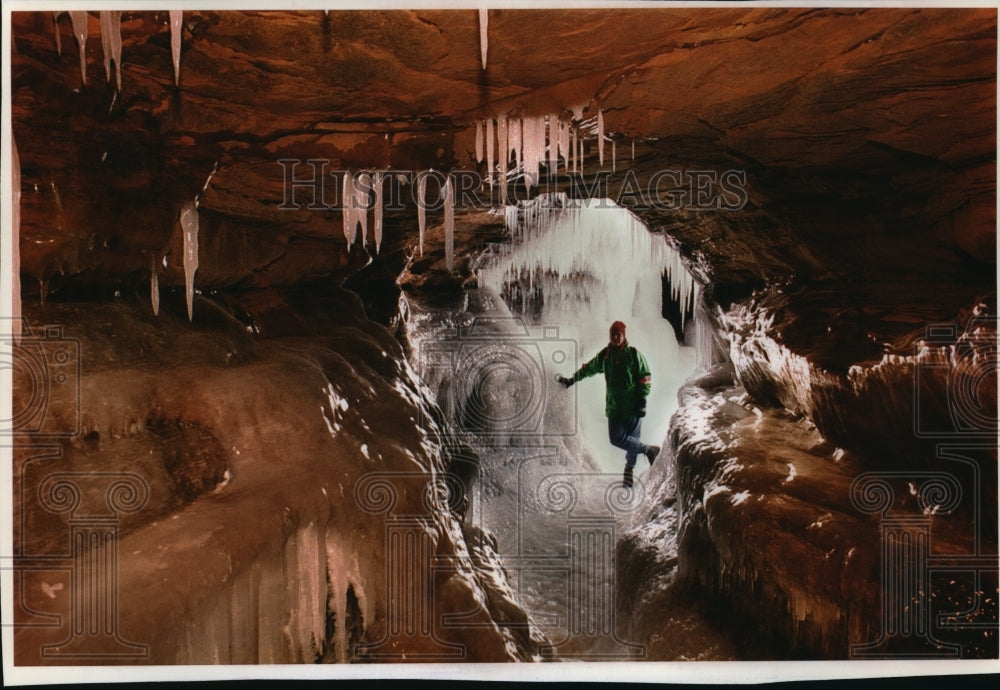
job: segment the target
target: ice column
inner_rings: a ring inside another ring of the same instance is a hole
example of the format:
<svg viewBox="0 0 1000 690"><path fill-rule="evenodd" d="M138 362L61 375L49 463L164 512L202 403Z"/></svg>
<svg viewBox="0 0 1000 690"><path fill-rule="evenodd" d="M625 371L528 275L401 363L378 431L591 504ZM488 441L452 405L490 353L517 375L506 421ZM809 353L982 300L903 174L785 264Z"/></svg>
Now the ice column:
<svg viewBox="0 0 1000 690"><path fill-rule="evenodd" d="M421 256L423 256L425 234L426 228L426 188L427 174L418 175L417 186L417 197L416 201L419 233L419 251Z"/></svg>
<svg viewBox="0 0 1000 690"><path fill-rule="evenodd" d="M171 38L171 48L174 71L175 83L176 87L179 83L179 76L181 49L183 18L183 10L169 10Z"/></svg>
<svg viewBox="0 0 1000 690"><path fill-rule="evenodd" d="M597 136L598 140L599 162L602 167L604 164L604 124L603 111L599 109L597 115Z"/></svg>
<svg viewBox="0 0 1000 690"><path fill-rule="evenodd" d="M121 91L121 54L122 46L120 30L120 12L100 11L100 18L103 55L107 81L111 80L111 62L114 61L116 78L116 85L119 92Z"/></svg>
<svg viewBox="0 0 1000 690"><path fill-rule="evenodd" d="M374 203L374 236L377 254L380 249L383 233L383 173L379 172L375 172L372 177L375 196Z"/></svg>
<svg viewBox="0 0 1000 690"><path fill-rule="evenodd" d="M445 240L446 266L449 271L453 268L454 258L454 193L449 174L446 179L443 193L444 197L444 220Z"/></svg>
<svg viewBox="0 0 1000 690"><path fill-rule="evenodd" d="M194 278L198 267L198 238L199 220L196 202L189 202L181 209L180 220L184 240L183 263L185 275L186 297L189 322L193 319Z"/></svg>
<svg viewBox="0 0 1000 690"><path fill-rule="evenodd" d="M74 33L78 42L80 58L81 77L84 85L86 84L86 43L88 30L87 25L87 11L73 11L69 13Z"/></svg>
<svg viewBox="0 0 1000 690"><path fill-rule="evenodd" d="M488 10L484 8L479 9L479 20L480 42L481 57L482 69L486 69L487 63L488 41Z"/></svg>

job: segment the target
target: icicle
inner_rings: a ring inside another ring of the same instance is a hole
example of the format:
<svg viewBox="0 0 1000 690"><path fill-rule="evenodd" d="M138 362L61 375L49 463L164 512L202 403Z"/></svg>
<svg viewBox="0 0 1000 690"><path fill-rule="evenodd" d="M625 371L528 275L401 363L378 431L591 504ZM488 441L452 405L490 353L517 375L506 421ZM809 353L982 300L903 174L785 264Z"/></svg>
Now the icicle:
<svg viewBox="0 0 1000 690"><path fill-rule="evenodd" d="M374 205L374 236L377 254L379 252L383 234L383 191L382 187L383 183L383 173L379 172L375 172L373 176L373 185L375 194Z"/></svg>
<svg viewBox="0 0 1000 690"><path fill-rule="evenodd" d="M500 155L499 180L500 190L500 203L506 206L507 194L506 186L507 180L506 176L510 153L509 140L509 128L506 113L500 113L497 120L498 128L498 151Z"/></svg>
<svg viewBox="0 0 1000 690"><path fill-rule="evenodd" d="M568 161L571 156L572 162L572 169L575 173L577 169L577 150L576 137L577 139L576 129L568 122L567 127L569 134L570 143L569 152L567 155Z"/></svg>
<svg viewBox="0 0 1000 690"><path fill-rule="evenodd" d="M345 171L343 179L342 190L342 205L343 229L348 249L354 244L356 237L357 224L355 204L355 192L353 182L353 176L349 171Z"/></svg>
<svg viewBox="0 0 1000 690"><path fill-rule="evenodd" d="M485 70L487 65L488 39L488 10L482 7L479 12L480 45L482 69Z"/></svg>
<svg viewBox="0 0 1000 690"><path fill-rule="evenodd" d="M616 141L612 138L612 173L616 172Z"/></svg>
<svg viewBox="0 0 1000 690"><path fill-rule="evenodd" d="M454 196L450 176L447 176L444 188L444 219L445 241L446 266L449 271L452 270L454 261Z"/></svg>
<svg viewBox="0 0 1000 690"><path fill-rule="evenodd" d="M484 157L483 144L483 129L481 121L476 121L475 143L476 159L477 163L482 162Z"/></svg>
<svg viewBox="0 0 1000 690"><path fill-rule="evenodd" d="M83 11L74 11L69 13L74 33L78 42L80 58L81 77L84 85L86 85L86 45L88 29L87 24L87 12Z"/></svg>
<svg viewBox="0 0 1000 690"><path fill-rule="evenodd" d="M12 319L11 328L15 342L19 344L21 339L21 323L20 268L19 233L20 215L21 181L19 157L15 141L11 136L12 174L12 205L11 262L11 277L12 299L11 309Z"/></svg>
<svg viewBox="0 0 1000 690"><path fill-rule="evenodd" d="M563 158L563 165L567 168L569 167L571 158L570 149L570 131L569 124L560 120L559 123L559 146L561 154Z"/></svg>
<svg viewBox="0 0 1000 690"><path fill-rule="evenodd" d="M179 77L181 50L183 21L183 10L169 10L171 38L171 48L174 71L175 82L175 86L179 85Z"/></svg>
<svg viewBox="0 0 1000 690"><path fill-rule="evenodd" d="M61 58L61 37L58 24L58 19L62 11L52 11L53 20L55 31L55 40L57 53Z"/></svg>
<svg viewBox="0 0 1000 690"><path fill-rule="evenodd" d="M550 174L554 174L557 170L558 152L558 122L555 115L548 115L548 134L547 138L548 144L548 164Z"/></svg>
<svg viewBox="0 0 1000 690"><path fill-rule="evenodd" d="M353 212L356 220L360 225L360 234L362 247L366 246L369 196L368 191L371 187L371 177L366 173L361 173L355 178L354 191L354 208Z"/></svg>
<svg viewBox="0 0 1000 690"><path fill-rule="evenodd" d="M196 203L188 202L182 209L180 215L180 222L183 234L184 249L183 256L183 263L185 278L187 306L189 321L193 320L194 277L198 267L198 239L199 219Z"/></svg>
<svg viewBox="0 0 1000 690"><path fill-rule="evenodd" d="M155 316L158 316L159 308L159 291L158 278L157 263L154 257L151 268L150 284L152 309Z"/></svg>
<svg viewBox="0 0 1000 690"><path fill-rule="evenodd" d="M489 177L493 175L495 159L494 161L495 155L493 118L491 117L486 120L485 136L487 167L487 176Z"/></svg>
<svg viewBox="0 0 1000 690"><path fill-rule="evenodd" d="M417 192L417 209L419 236L419 249L421 258L424 252L424 243L426 227L426 188L427 174L418 175Z"/></svg>
<svg viewBox="0 0 1000 690"><path fill-rule="evenodd" d="M599 162L602 167L604 164L604 124L603 111L598 108L597 119L597 136L598 140Z"/></svg>
<svg viewBox="0 0 1000 690"><path fill-rule="evenodd" d="M631 160L634 161L635 159L635 142L636 141L632 140L631 145Z"/></svg>
<svg viewBox="0 0 1000 690"><path fill-rule="evenodd" d="M121 55L120 12L100 11L100 20L103 56L106 75L106 80L110 82L111 76L111 62L114 60L117 90L121 91Z"/></svg>

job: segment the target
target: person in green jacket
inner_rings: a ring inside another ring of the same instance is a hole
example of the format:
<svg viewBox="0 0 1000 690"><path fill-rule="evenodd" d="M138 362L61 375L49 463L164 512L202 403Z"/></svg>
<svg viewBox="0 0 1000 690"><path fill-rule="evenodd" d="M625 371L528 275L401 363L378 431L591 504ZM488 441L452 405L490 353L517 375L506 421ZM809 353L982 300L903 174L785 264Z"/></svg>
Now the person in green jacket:
<svg viewBox="0 0 1000 690"><path fill-rule="evenodd" d="M641 420L646 414L646 401L651 389L651 373L646 359L635 347L629 346L625 336L626 325L620 321L615 321L610 328L610 342L595 357L585 364L570 378L557 375L557 381L568 388L578 381L600 373L604 374L606 385L606 415L608 419L609 439L612 445L626 451L626 463L623 484L626 488L631 487L633 482L633 470L639 454L645 454L652 466L660 450L659 446L646 445L640 440Z"/></svg>

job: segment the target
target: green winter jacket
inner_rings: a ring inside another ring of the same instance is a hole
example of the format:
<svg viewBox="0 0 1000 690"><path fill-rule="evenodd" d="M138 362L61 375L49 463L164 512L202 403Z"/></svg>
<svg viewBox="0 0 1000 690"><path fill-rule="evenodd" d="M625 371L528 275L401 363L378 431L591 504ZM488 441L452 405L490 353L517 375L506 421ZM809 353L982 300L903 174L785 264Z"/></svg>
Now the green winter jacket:
<svg viewBox="0 0 1000 690"><path fill-rule="evenodd" d="M606 381L606 416L610 419L622 420L636 417L640 407L645 407L644 402L651 390L651 373L647 362L643 355L634 347L629 346L626 340L621 349L617 350L610 345L601 350L595 357L581 367L573 376L572 380L576 382L602 372Z"/></svg>

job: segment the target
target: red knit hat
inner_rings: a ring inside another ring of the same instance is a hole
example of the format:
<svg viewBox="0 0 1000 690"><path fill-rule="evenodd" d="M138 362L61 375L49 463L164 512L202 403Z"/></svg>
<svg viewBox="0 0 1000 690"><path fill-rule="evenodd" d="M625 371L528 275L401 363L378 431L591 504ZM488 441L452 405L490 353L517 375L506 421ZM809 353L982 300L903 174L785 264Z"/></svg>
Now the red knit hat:
<svg viewBox="0 0 1000 690"><path fill-rule="evenodd" d="M626 326L622 321L616 321L610 325L610 333L618 332L625 336Z"/></svg>

